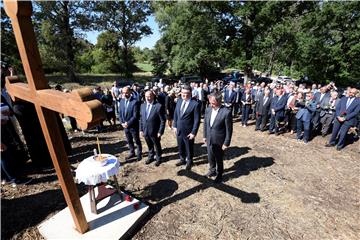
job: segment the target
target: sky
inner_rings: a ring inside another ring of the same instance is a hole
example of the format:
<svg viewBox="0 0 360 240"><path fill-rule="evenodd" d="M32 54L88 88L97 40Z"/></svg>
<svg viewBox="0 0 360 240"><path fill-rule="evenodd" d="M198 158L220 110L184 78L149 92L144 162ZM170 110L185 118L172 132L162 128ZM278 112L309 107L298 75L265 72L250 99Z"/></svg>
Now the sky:
<svg viewBox="0 0 360 240"><path fill-rule="evenodd" d="M158 25L155 20L154 16L149 16L148 19L147 23L150 27L152 30L153 34L150 35L146 37L144 37L134 45L137 46L143 49L147 47L148 48L153 48L157 40L159 40L161 35L160 34L159 30ZM96 31L89 31L91 32L87 32L86 35L87 40L94 44L96 44L96 39L100 32Z"/></svg>

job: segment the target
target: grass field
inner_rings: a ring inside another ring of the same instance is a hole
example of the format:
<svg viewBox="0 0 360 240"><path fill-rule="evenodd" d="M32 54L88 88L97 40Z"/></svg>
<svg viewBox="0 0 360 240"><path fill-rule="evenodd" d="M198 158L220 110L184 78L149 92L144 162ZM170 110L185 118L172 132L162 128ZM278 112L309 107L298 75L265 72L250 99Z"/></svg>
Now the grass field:
<svg viewBox="0 0 360 240"><path fill-rule="evenodd" d="M85 74L77 74L80 83L70 82L65 74L50 74L46 75L47 80L48 80L51 87L53 87L58 84L62 85L64 88L71 89L69 90L84 87L93 87L97 86L106 87L111 87L114 81L136 82L141 84L145 84L146 82L150 81L153 76L151 72L153 68L152 64L144 63L135 63L138 68L138 72L133 73L133 77L129 79L125 78L122 74L111 74L113 73L105 74L93 74L89 73Z"/></svg>
<svg viewBox="0 0 360 240"><path fill-rule="evenodd" d="M151 72L153 70L153 66L151 64L147 63L137 63L135 64L139 69L140 70L144 72Z"/></svg>

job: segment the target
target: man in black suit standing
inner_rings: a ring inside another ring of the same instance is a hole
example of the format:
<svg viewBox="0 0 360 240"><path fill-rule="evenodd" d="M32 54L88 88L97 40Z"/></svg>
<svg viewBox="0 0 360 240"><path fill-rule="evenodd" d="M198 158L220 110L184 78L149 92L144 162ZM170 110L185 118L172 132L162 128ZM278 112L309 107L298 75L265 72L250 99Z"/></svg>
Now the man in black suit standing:
<svg viewBox="0 0 360 240"><path fill-rule="evenodd" d="M223 168L223 159L224 151L230 144L232 133L233 128L232 121L232 114L231 110L221 105L222 96L221 93L213 93L209 96L209 100L210 106L206 110L204 121L204 141L207 145L208 158L209 164L209 171L206 175L207 177L216 176L214 181L219 184L222 180Z"/></svg>
<svg viewBox="0 0 360 240"><path fill-rule="evenodd" d="M176 166L180 166L186 164L186 170L190 170L192 166L194 140L198 130L200 122L200 105L197 100L191 99L192 93L191 87L187 85L182 87L181 94L181 99L177 103L174 114L173 126L173 130L177 138L180 159Z"/></svg>
<svg viewBox="0 0 360 240"><path fill-rule="evenodd" d="M131 94L130 87L123 87L122 92L123 97L119 104L119 119L121 124L124 129L125 135L129 146L130 154L125 159L128 160L135 156L134 145L134 139L137 146L137 159L139 162L142 158L142 147L141 142L139 136L139 107L138 102Z"/></svg>
<svg viewBox="0 0 360 240"><path fill-rule="evenodd" d="M140 134L145 140L147 144L149 151L148 158L145 163L150 164L154 159L155 151L156 153L156 160L155 165L159 166L161 162L161 158L162 150L160 141L165 129L165 113L164 108L161 104L154 100L155 96L154 92L150 90L145 92L145 102L141 106L141 113Z"/></svg>
<svg viewBox="0 0 360 240"><path fill-rule="evenodd" d="M255 131L259 130L264 131L265 131L266 126L268 119L270 108L271 100L270 95L270 91L269 89L265 89L264 91L264 95L259 96L259 100L256 106L256 124Z"/></svg>

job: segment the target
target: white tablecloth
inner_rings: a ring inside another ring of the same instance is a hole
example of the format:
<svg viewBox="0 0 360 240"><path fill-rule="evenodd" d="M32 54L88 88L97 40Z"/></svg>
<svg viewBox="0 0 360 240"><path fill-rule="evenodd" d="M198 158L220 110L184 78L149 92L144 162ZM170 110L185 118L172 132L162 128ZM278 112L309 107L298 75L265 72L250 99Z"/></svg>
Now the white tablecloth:
<svg viewBox="0 0 360 240"><path fill-rule="evenodd" d="M119 162L115 156L108 154L101 154L108 157L106 164L102 167L98 161L94 160L94 156L91 156L85 159L81 162L76 170L76 180L79 184L82 182L87 185L95 185L100 183L105 182L112 176L117 174L120 166Z"/></svg>

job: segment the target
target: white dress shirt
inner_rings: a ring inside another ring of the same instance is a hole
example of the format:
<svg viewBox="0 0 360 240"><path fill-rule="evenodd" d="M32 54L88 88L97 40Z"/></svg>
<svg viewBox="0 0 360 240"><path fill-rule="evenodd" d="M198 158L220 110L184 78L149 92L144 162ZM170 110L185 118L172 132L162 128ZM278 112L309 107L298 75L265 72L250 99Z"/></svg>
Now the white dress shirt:
<svg viewBox="0 0 360 240"><path fill-rule="evenodd" d="M218 113L220 108L217 108L216 111L213 107L212 110L210 120L210 127L212 127L215 119Z"/></svg>

